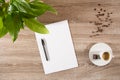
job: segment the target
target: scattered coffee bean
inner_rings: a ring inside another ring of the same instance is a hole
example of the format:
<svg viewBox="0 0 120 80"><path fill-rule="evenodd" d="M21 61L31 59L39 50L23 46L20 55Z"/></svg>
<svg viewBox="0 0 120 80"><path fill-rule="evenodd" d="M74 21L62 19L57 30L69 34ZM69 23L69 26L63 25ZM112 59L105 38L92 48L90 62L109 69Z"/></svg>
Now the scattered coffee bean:
<svg viewBox="0 0 120 80"><path fill-rule="evenodd" d="M99 34L93 34L95 35L90 35L90 37L95 37L101 35Z"/></svg>
<svg viewBox="0 0 120 80"><path fill-rule="evenodd" d="M99 27L97 27L97 32L103 32L103 29Z"/></svg>
<svg viewBox="0 0 120 80"><path fill-rule="evenodd" d="M91 21L89 21L89 23L94 23Z"/></svg>
<svg viewBox="0 0 120 80"><path fill-rule="evenodd" d="M91 37L92 37L92 35L88 36Z"/></svg>
<svg viewBox="0 0 120 80"><path fill-rule="evenodd" d="M102 9L101 7L100 11L104 10Z"/></svg>
<svg viewBox="0 0 120 80"><path fill-rule="evenodd" d="M106 12L106 10L103 11Z"/></svg>
<svg viewBox="0 0 120 80"><path fill-rule="evenodd" d="M98 22L93 23L96 25L102 25L102 23Z"/></svg>
<svg viewBox="0 0 120 80"><path fill-rule="evenodd" d="M94 11L96 11L96 8L94 8Z"/></svg>
<svg viewBox="0 0 120 80"><path fill-rule="evenodd" d="M104 16L104 13L100 14L97 14L98 18L100 16Z"/></svg>
<svg viewBox="0 0 120 80"><path fill-rule="evenodd" d="M108 25L102 25L102 27L108 27Z"/></svg>
<svg viewBox="0 0 120 80"><path fill-rule="evenodd" d="M98 6L101 6L101 4L98 4Z"/></svg>
<svg viewBox="0 0 120 80"><path fill-rule="evenodd" d="M110 22L112 19L109 19Z"/></svg>
<svg viewBox="0 0 120 80"><path fill-rule="evenodd" d="M94 23L94 24L97 28L97 30L96 31L92 31L92 35L89 37L99 36L100 34L101 33L105 30L103 29L108 29L106 28L111 26L111 22L112 24L113 22L111 18L111 14L113 14L113 12L108 12L106 9L98 7L99 8L94 8L94 12L95 10L97 12L95 16L97 17L97 20L95 21L91 21L88 23ZM98 6L101 6L101 4L98 4Z"/></svg>
<svg viewBox="0 0 120 80"><path fill-rule="evenodd" d="M98 13L100 13L99 11Z"/></svg>

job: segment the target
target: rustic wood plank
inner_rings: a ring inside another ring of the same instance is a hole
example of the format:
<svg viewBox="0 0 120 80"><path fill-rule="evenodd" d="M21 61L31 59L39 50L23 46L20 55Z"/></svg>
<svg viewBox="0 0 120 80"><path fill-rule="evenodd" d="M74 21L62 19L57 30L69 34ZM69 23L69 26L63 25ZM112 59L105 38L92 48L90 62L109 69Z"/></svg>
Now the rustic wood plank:
<svg viewBox="0 0 120 80"><path fill-rule="evenodd" d="M71 31L74 44L77 57L79 66L80 67L76 68L55 73L47 75L44 75L42 64L34 34L33 32L26 28L20 32L18 40L13 44L12 41L8 35L0 40L0 80L120 80L120 48L120 19L120 0L70 0L42 0L45 2L55 7L58 12L58 15L54 15L50 13L47 13L39 18L40 21L46 24L49 23L55 22L67 19L69 20L70 29ZM113 53L115 57L111 62L111 63L103 67L98 67L92 64L89 59L88 57L88 53L91 46L98 42L105 42L111 46L113 50ZM98 7L97 4L102 4L102 8L106 9L108 11L113 13L111 17L113 21L112 25L108 28L105 28L103 32L98 36L94 37L90 37L91 34L93 34L92 31L96 30L96 26L93 24L89 23L89 21L96 21L95 11L93 9Z"/></svg>

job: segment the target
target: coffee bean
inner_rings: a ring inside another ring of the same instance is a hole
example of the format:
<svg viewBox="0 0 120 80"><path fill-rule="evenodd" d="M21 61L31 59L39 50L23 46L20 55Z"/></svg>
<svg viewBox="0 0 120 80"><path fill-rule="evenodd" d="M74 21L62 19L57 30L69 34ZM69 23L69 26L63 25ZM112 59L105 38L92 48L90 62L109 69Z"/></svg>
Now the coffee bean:
<svg viewBox="0 0 120 80"><path fill-rule="evenodd" d="M96 11L96 8L94 8L94 11Z"/></svg>
<svg viewBox="0 0 120 80"><path fill-rule="evenodd" d="M104 16L105 14L103 12L102 14L98 14L98 16Z"/></svg>
<svg viewBox="0 0 120 80"><path fill-rule="evenodd" d="M96 25L102 25L102 23L98 22L93 23Z"/></svg>
<svg viewBox="0 0 120 80"><path fill-rule="evenodd" d="M94 23L91 21L89 21L89 23Z"/></svg>
<svg viewBox="0 0 120 80"><path fill-rule="evenodd" d="M99 10L102 11L102 8Z"/></svg>
<svg viewBox="0 0 120 80"><path fill-rule="evenodd" d="M110 15L110 13L107 13L107 15Z"/></svg>
<svg viewBox="0 0 120 80"><path fill-rule="evenodd" d="M99 11L98 13L100 13Z"/></svg>
<svg viewBox="0 0 120 80"><path fill-rule="evenodd" d="M109 15L106 17L111 17Z"/></svg>
<svg viewBox="0 0 120 80"><path fill-rule="evenodd" d="M106 12L106 10L103 11Z"/></svg>
<svg viewBox="0 0 120 80"><path fill-rule="evenodd" d="M102 25L102 27L108 27L108 25Z"/></svg>
<svg viewBox="0 0 120 80"><path fill-rule="evenodd" d="M93 35L88 36L91 38L93 38Z"/></svg>
<svg viewBox="0 0 120 80"><path fill-rule="evenodd" d="M98 4L98 6L101 6L101 4Z"/></svg>
<svg viewBox="0 0 120 80"><path fill-rule="evenodd" d="M108 27L110 27L110 26L113 22L111 18L111 14L114 14L111 12L107 12L107 10L103 8L99 8L101 7L97 8L94 8L94 12L95 11L98 13L95 15L97 18L97 20L95 21L91 21L88 23L95 23L93 24L97 27L96 31L92 31L92 34L94 34L89 37L92 37L100 35L100 32L101 34L104 30L105 29ZM101 6L101 4L98 4L98 6Z"/></svg>
<svg viewBox="0 0 120 80"><path fill-rule="evenodd" d="M101 27L97 27L97 32L103 32L103 29Z"/></svg>

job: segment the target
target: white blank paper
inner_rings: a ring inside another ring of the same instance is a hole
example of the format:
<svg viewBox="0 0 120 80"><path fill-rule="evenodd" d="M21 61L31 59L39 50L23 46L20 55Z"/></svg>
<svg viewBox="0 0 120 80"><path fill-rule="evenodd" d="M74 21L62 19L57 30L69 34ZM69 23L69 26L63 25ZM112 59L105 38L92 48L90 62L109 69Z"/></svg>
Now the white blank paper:
<svg viewBox="0 0 120 80"><path fill-rule="evenodd" d="M37 42L38 43L38 47L40 52L41 58L42 61L45 74L47 74L60 71L63 70L69 69L71 68L78 67L78 65L76 57L74 48L70 32L68 22L67 20L59 22L58 22L46 25L46 26L50 33L48 34L43 34L35 33ZM47 49L47 51L46 51L49 58L49 59L47 62L45 55L44 49L42 43L41 44L41 39L44 39L45 40L45 44Z"/></svg>

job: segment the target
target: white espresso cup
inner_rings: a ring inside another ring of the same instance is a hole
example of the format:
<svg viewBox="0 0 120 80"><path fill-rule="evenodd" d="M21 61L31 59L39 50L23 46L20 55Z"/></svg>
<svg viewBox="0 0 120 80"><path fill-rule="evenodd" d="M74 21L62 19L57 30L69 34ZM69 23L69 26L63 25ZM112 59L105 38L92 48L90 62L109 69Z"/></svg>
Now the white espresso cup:
<svg viewBox="0 0 120 80"><path fill-rule="evenodd" d="M94 52L93 55L93 60L100 60L107 61L111 60L114 56L113 56L111 51L101 51L97 52Z"/></svg>
<svg viewBox="0 0 120 80"><path fill-rule="evenodd" d="M98 66L102 66L106 65L111 62L112 58L114 57L113 54L112 49L108 44L104 43L97 43L95 44L90 48L89 53L89 58L92 63Z"/></svg>
<svg viewBox="0 0 120 80"><path fill-rule="evenodd" d="M90 53L92 53L91 56L93 63L99 65L100 66L105 65L109 63L110 63L110 62L114 56L113 55L111 51L97 51L93 52Z"/></svg>

